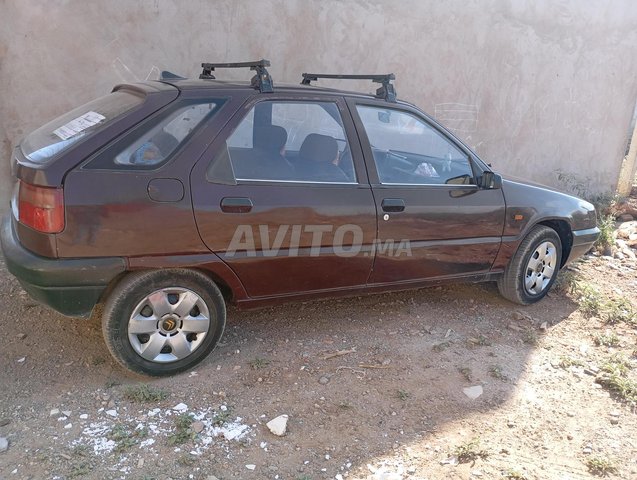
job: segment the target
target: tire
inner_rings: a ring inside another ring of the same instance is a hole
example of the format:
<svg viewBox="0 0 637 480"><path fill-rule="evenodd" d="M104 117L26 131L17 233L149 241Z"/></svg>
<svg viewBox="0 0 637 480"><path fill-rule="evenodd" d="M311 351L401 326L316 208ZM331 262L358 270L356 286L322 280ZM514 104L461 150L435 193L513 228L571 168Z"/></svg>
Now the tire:
<svg viewBox="0 0 637 480"><path fill-rule="evenodd" d="M204 359L214 348L223 334L226 317L225 303L219 288L207 277L198 271L178 269L167 269L131 273L122 279L107 298L102 318L102 330L107 347L117 362L127 369L138 374L153 376L167 376L189 369Z"/></svg>
<svg viewBox="0 0 637 480"><path fill-rule="evenodd" d="M562 247L560 237L553 229L538 224L528 234L521 243L517 251L510 261L503 274L498 280L498 287L502 296L515 303L526 305L537 302L547 294L557 277L561 263Z"/></svg>

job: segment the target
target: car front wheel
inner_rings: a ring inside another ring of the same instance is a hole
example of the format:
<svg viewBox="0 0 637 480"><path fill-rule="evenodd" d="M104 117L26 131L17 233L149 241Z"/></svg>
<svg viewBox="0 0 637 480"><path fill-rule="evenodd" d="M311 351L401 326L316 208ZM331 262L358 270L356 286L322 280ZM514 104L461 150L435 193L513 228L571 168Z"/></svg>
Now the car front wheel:
<svg viewBox="0 0 637 480"><path fill-rule="evenodd" d="M533 228L521 243L516 253L510 261L503 274L498 280L498 287L501 294L510 301L520 304L530 304L538 301L546 295L556 279L561 263L562 246L559 235L552 229L546 226L538 225Z"/></svg>
<svg viewBox="0 0 637 480"><path fill-rule="evenodd" d="M102 324L105 341L111 353L118 362L127 369L140 374L155 376L171 375L188 369L201 361L214 349L224 331L226 314L224 300L218 287L201 272L177 269L130 273L114 288L105 305Z"/></svg>

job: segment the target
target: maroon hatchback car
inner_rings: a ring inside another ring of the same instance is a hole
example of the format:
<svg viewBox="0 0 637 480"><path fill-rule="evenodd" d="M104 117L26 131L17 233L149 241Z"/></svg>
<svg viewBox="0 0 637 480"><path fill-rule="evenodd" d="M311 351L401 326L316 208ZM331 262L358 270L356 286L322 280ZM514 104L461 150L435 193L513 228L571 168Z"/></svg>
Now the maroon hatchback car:
<svg viewBox="0 0 637 480"><path fill-rule="evenodd" d="M164 71L160 80L116 86L113 91L52 121L28 135L14 151L11 167L17 179L11 213L2 225L1 240L7 266L31 296L68 316L89 316L97 303L104 302L103 331L110 353L127 369L147 375L170 375L194 366L214 348L224 331L227 301L243 308L320 297L414 288L449 281L496 281L504 298L525 305L545 297L561 267L587 251L599 235L594 207L584 200L540 186L501 177L441 125L411 104L396 99L392 75L339 75L303 74L302 85L274 85L267 69L268 61L237 64L204 64L199 80L188 80ZM321 78L367 79L380 84L375 96L311 86ZM257 73L250 83L215 80L215 68L249 68Z"/></svg>

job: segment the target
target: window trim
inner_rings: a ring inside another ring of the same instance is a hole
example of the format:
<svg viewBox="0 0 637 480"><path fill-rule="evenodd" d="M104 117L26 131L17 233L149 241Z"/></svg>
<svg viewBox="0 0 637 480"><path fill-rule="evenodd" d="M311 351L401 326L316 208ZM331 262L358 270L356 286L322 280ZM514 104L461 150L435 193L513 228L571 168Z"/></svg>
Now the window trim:
<svg viewBox="0 0 637 480"><path fill-rule="evenodd" d="M395 187L400 186L417 187L445 187L449 188L472 187L478 188L477 179L484 169L473 152L449 131L424 112L409 104L399 102L391 105L374 99L348 97L346 101L354 122L360 141L371 186L390 186ZM372 107L381 110L393 110L413 116L439 134L461 152L465 154L472 172L472 184L467 184L411 183L381 182L379 173L365 126L358 112L358 106Z"/></svg>
<svg viewBox="0 0 637 480"><path fill-rule="evenodd" d="M232 185L248 185L253 184L277 186L300 186L304 185L323 186L344 186L360 188L370 187L368 172L354 120L346 99L342 96L306 95L272 94L265 98L261 95L254 95L245 102L225 125L222 131L210 148L213 154L205 169L205 181L211 184L229 184L229 179L215 178L209 174L212 166L222 154L223 148L227 146L227 140L236 130L241 123L258 104L263 102L294 103L330 103L335 104L341 117L343 132L348 143L352 157L352 162L356 179L350 182L333 182L294 180L258 179L249 179L237 178L231 160L230 165L233 176ZM357 161L357 156L361 158Z"/></svg>

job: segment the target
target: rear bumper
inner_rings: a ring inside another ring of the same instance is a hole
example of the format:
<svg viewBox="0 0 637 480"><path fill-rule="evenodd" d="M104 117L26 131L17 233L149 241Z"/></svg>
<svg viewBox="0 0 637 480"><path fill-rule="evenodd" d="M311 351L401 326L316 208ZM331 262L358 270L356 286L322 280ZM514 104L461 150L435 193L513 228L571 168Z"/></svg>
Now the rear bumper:
<svg viewBox="0 0 637 480"><path fill-rule="evenodd" d="M64 315L85 317L90 315L95 305L110 282L118 275L126 270L126 260L119 257L63 259L54 259L37 256L20 245L10 215L3 220L0 232L2 248L8 270L17 278L23 287L32 298L45 304Z"/></svg>
<svg viewBox="0 0 637 480"><path fill-rule="evenodd" d="M566 263L568 263L580 257L589 251L597 240L600 234L599 228L595 227L594 228L582 230L576 230L572 232L573 240L571 251Z"/></svg>

